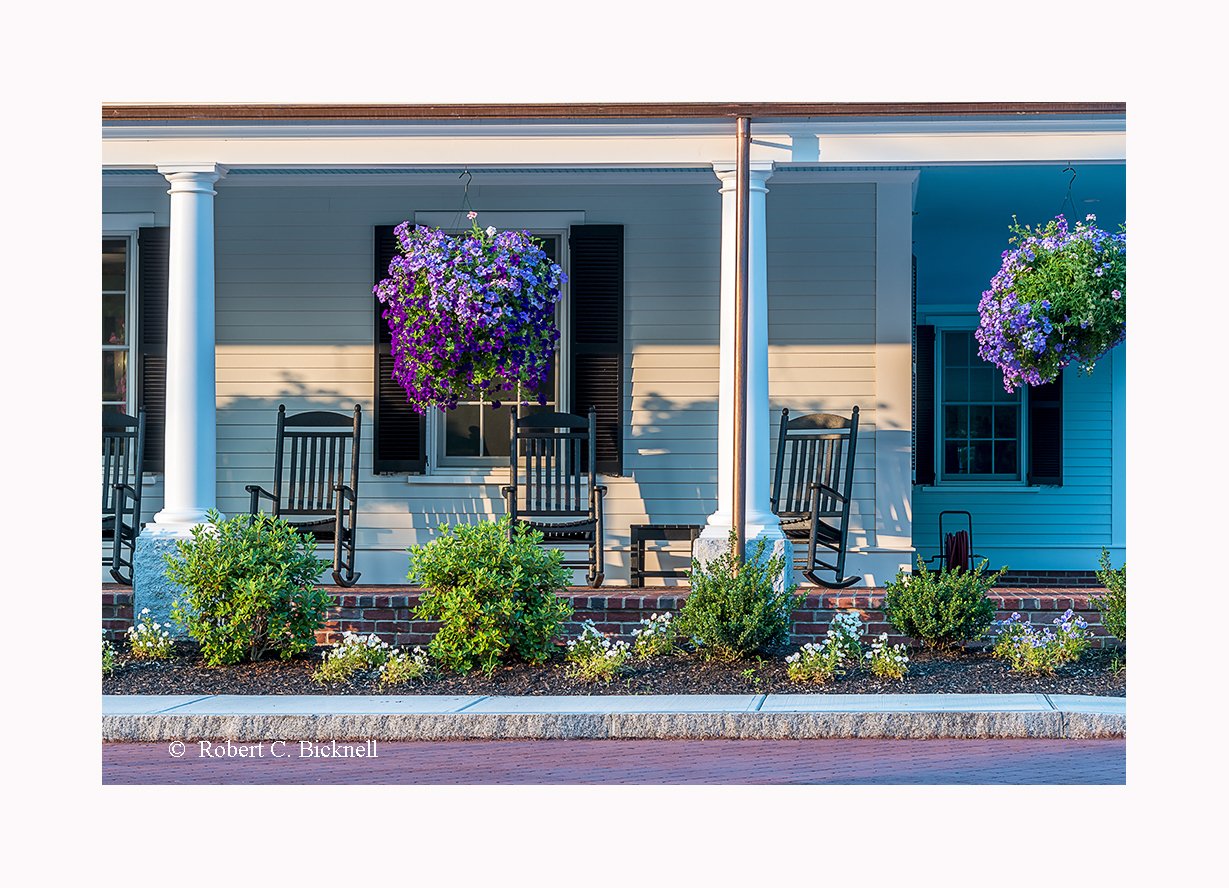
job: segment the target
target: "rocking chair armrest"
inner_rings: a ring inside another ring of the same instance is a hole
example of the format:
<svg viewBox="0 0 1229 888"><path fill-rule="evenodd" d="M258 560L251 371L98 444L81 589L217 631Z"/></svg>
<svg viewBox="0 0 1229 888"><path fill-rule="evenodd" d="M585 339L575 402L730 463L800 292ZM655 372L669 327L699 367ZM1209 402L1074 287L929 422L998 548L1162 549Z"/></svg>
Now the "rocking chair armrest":
<svg viewBox="0 0 1229 888"><path fill-rule="evenodd" d="M131 500L135 502L139 500L139 491L132 485L125 483L117 483L112 486L115 492L123 496L125 500Z"/></svg>
<svg viewBox="0 0 1229 888"><path fill-rule="evenodd" d="M593 496L591 499L591 505L595 505L603 501L608 489L606 485L596 484L592 486Z"/></svg>
<svg viewBox="0 0 1229 888"><path fill-rule="evenodd" d="M338 502L340 503L343 498L348 499L351 503L356 504L358 500L356 492L346 484L336 483L333 487L334 492L338 494Z"/></svg>
<svg viewBox="0 0 1229 888"><path fill-rule="evenodd" d="M268 499L276 505L277 503L277 497L268 491L257 485L245 485L245 491L250 494L250 501L249 514L254 515L259 514L259 498L263 496Z"/></svg>
<svg viewBox="0 0 1229 888"><path fill-rule="evenodd" d="M846 501L847 497L829 486L816 482L811 482L807 488L812 492L818 491L825 494L842 502Z"/></svg>

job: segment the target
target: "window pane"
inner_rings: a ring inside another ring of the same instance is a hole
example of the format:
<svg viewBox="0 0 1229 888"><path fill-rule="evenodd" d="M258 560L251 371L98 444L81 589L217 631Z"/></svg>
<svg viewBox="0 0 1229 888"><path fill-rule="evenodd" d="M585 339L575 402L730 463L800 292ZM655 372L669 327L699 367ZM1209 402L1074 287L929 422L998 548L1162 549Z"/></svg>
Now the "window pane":
<svg viewBox="0 0 1229 888"><path fill-rule="evenodd" d="M970 437L977 438L991 438L991 421L993 408L986 406L975 406L969 408L969 417Z"/></svg>
<svg viewBox="0 0 1229 888"><path fill-rule="evenodd" d="M508 456L510 452L510 410L506 405L496 409L488 404L481 408L483 413L484 449L483 456L502 457Z"/></svg>
<svg viewBox="0 0 1229 888"><path fill-rule="evenodd" d="M126 344L126 298L124 294L103 294L102 299L102 344L121 345Z"/></svg>
<svg viewBox="0 0 1229 888"><path fill-rule="evenodd" d="M479 405L461 405L445 414L446 433L445 451L448 456L481 456L480 409Z"/></svg>
<svg viewBox="0 0 1229 888"><path fill-rule="evenodd" d="M969 400L968 377L969 371L964 368L949 368L944 371L944 385L943 394L945 402L964 401Z"/></svg>
<svg viewBox="0 0 1229 888"><path fill-rule="evenodd" d="M1009 438L1014 440L1017 436L1018 420L1018 408L1013 407L996 406L994 410L994 438Z"/></svg>
<svg viewBox="0 0 1229 888"><path fill-rule="evenodd" d="M125 273L127 241L120 239L104 239L102 243L102 291L125 291L127 282Z"/></svg>
<svg viewBox="0 0 1229 888"><path fill-rule="evenodd" d="M994 400L995 375L996 371L991 366L974 367L969 370L969 400L976 402L988 402Z"/></svg>
<svg viewBox="0 0 1229 888"><path fill-rule="evenodd" d="M969 355L969 342L972 336L962 331L945 331L944 336L943 350L944 358L944 366L949 367L965 367L970 366Z"/></svg>
<svg viewBox="0 0 1229 888"><path fill-rule="evenodd" d="M1017 457L1018 451L1015 439L1008 441L996 441L994 445L994 473L999 474L1007 474L1014 475L1018 473Z"/></svg>
<svg viewBox="0 0 1229 888"><path fill-rule="evenodd" d="M962 474L967 472L967 465L963 462L961 458L967 451L964 442L948 441L945 444L945 472L949 474Z"/></svg>
<svg viewBox="0 0 1229 888"><path fill-rule="evenodd" d="M991 449L991 442L985 441L974 441L971 445L971 474L988 474L992 472Z"/></svg>
<svg viewBox="0 0 1229 888"><path fill-rule="evenodd" d="M122 350L102 352L102 401L125 402L127 397L127 352Z"/></svg>
<svg viewBox="0 0 1229 888"><path fill-rule="evenodd" d="M963 438L968 436L968 408L949 406L944 409L945 416L944 429L944 438Z"/></svg>

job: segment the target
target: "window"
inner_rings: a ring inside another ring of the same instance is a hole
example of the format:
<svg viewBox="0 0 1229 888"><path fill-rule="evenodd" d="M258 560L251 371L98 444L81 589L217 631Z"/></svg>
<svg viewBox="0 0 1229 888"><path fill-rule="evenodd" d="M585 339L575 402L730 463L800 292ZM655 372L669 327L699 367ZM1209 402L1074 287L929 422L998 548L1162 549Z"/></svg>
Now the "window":
<svg viewBox="0 0 1229 888"><path fill-rule="evenodd" d="M940 479L948 481L971 480L1020 481L1024 476L1024 407L1022 389L1010 394L1004 390L1001 371L977 356L977 343L972 330L941 330L939 352L939 420L938 424Z"/></svg>
<svg viewBox="0 0 1229 888"><path fill-rule="evenodd" d="M455 409L444 412L430 411L436 423L437 456L436 465L446 467L472 466L502 466L508 464L510 453L510 430L509 405L529 401L532 405L518 407L518 415L556 410L561 402L560 381L567 376L560 373L560 363L567 360L561 348L564 341L562 324L566 313L563 309L567 291L565 284L564 295L557 309L556 321L560 326L561 334L549 378L539 392L522 391L518 385L497 408L489 401L476 400L459 403ZM551 262L557 261L561 251L562 235L555 233L534 233Z"/></svg>
<svg viewBox="0 0 1229 888"><path fill-rule="evenodd" d="M102 404L104 408L132 414L133 366L132 356L133 336L132 324L134 288L133 283L132 238L111 236L102 238Z"/></svg>

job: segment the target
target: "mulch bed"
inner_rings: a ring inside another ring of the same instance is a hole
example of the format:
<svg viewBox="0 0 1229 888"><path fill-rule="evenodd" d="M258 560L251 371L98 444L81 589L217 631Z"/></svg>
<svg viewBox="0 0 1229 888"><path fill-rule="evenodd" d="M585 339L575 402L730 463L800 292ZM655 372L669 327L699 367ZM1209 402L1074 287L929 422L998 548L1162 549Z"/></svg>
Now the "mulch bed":
<svg viewBox="0 0 1229 888"><path fill-rule="evenodd" d="M452 695L732 694L765 693L1045 693L1126 696L1126 669L1118 664L1123 655L1110 650L1089 650L1078 663L1065 665L1053 676L1026 677L1011 672L1003 662L993 659L987 651L967 651L947 659L922 651L910 652L909 675L901 682L879 680L863 668L854 669L824 685L802 684L789 681L782 656L731 664L708 663L694 654L677 654L634 665L623 675L608 684L579 681L566 675L561 653L543 666L509 665L488 676L476 672L467 675L439 674L396 688L383 688L373 675L324 687L312 681L311 672L321 661L321 650L289 660L267 660L252 664L212 668L203 665L194 642L178 642L174 658L159 662L134 660L121 651L113 674L103 677L103 694L429 694Z"/></svg>

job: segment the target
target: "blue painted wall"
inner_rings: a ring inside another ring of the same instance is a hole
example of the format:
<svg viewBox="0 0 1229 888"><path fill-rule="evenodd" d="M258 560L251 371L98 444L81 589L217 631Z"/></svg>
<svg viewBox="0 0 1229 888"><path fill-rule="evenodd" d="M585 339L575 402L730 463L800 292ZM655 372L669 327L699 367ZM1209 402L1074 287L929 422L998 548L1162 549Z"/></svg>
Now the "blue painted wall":
<svg viewBox="0 0 1229 888"><path fill-rule="evenodd" d="M1120 516L1126 500L1114 487L1114 438L1123 436L1121 403L1125 396L1121 383L1115 385L1115 364L1125 360L1125 346L1103 359L1091 376L1068 368L1064 382L1064 486L1019 489L938 486L914 489L914 541L924 558L936 554L939 511L960 508L973 512L975 549L996 567L1005 565L1015 570L1094 569L1102 546L1110 549L1117 564L1124 559ZM1000 263L1013 213L1021 223L1038 224L1063 211L1071 222L1093 212L1100 226L1113 231L1125 220L1125 168L1121 165L1080 165L1071 186L1072 203L1066 201L1071 174L1060 165L1029 167L947 167L922 170L919 179L914 221L914 243L918 273L917 293L919 322L965 314L975 325L977 302Z"/></svg>

